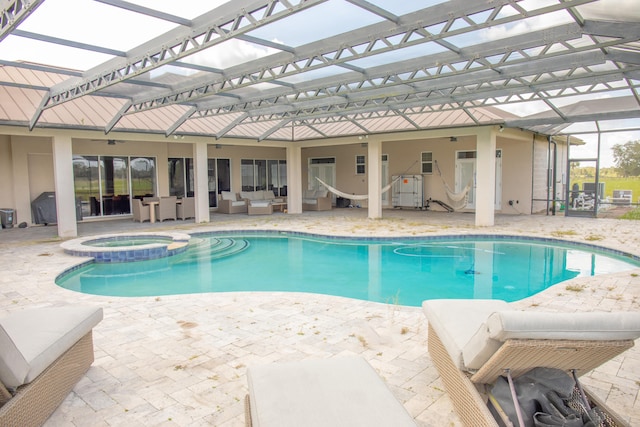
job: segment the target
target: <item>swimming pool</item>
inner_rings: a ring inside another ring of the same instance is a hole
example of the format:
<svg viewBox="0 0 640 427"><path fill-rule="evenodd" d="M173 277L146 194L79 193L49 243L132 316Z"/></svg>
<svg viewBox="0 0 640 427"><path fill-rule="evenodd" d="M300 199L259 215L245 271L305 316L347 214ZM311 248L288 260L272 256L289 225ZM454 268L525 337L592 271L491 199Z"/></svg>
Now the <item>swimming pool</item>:
<svg viewBox="0 0 640 427"><path fill-rule="evenodd" d="M146 261L111 264L89 263L61 274L55 282L62 287L83 293L113 296L154 296L212 292L263 291L306 292L326 294L400 305L419 306L423 300L437 298L488 298L516 301L540 292L552 285L576 277L611 273L640 268L640 259L589 245L577 245L551 239L534 239L499 236L440 236L435 238L353 239L280 232L261 233L220 233L192 235L188 250L176 256Z"/></svg>

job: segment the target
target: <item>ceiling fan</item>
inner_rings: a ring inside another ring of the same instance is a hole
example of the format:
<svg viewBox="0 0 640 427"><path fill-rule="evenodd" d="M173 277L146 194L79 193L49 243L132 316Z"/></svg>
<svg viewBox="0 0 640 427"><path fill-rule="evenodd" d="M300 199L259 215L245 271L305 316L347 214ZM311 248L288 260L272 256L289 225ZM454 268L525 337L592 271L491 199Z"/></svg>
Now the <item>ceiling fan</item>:
<svg viewBox="0 0 640 427"><path fill-rule="evenodd" d="M105 140L101 139L93 139L92 142L102 142L106 141L107 143L107 145L115 145L118 143L124 143L127 141L121 140L109 139Z"/></svg>

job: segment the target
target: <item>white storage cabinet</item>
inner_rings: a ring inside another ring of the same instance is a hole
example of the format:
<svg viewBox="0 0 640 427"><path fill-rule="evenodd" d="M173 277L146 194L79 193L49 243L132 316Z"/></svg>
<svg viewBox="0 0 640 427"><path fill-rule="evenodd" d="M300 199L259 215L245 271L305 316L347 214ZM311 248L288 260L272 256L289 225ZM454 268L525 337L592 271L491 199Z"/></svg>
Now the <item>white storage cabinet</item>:
<svg viewBox="0 0 640 427"><path fill-rule="evenodd" d="M403 175L393 184L392 204L394 208L400 208L404 207L419 208L423 208L423 179L422 175ZM399 176L395 176L391 179L395 180Z"/></svg>

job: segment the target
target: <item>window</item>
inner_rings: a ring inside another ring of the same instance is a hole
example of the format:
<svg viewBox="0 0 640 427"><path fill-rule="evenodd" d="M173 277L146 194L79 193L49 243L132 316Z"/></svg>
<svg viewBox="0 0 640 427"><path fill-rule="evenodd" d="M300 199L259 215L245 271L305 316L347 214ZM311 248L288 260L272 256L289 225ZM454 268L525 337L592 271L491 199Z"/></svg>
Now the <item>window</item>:
<svg viewBox="0 0 640 427"><path fill-rule="evenodd" d="M281 160L245 159L241 159L242 191L274 190L274 194L278 192L286 185L286 162Z"/></svg>
<svg viewBox="0 0 640 427"><path fill-rule="evenodd" d="M184 197L185 193L185 158L169 158L168 161L169 189L169 194L172 196Z"/></svg>
<svg viewBox="0 0 640 427"><path fill-rule="evenodd" d="M208 159L207 163L208 167L208 180L209 202L209 207L217 207L218 194L222 191L231 191L231 175L230 166L231 162L230 159L220 158Z"/></svg>
<svg viewBox="0 0 640 427"><path fill-rule="evenodd" d="M76 198L81 202L83 216L98 216L130 214L130 199L136 195L154 193L155 185L155 158L104 156L90 156L74 155L73 160L74 185Z"/></svg>
<svg viewBox="0 0 640 427"><path fill-rule="evenodd" d="M286 189L287 185L286 174L286 160L267 160L268 168L268 180L267 185L268 189L272 190L276 196L286 196Z"/></svg>
<svg viewBox="0 0 640 427"><path fill-rule="evenodd" d="M461 151L457 153L457 159L475 159L476 157L476 151Z"/></svg>
<svg viewBox="0 0 640 427"><path fill-rule="evenodd" d="M155 158L149 157L130 157L131 171L131 177L132 197L141 196L154 195L156 186L155 180L156 176L155 163Z"/></svg>
<svg viewBox="0 0 640 427"><path fill-rule="evenodd" d="M432 174L433 172L433 156L432 152L422 152L421 155L421 173L424 174Z"/></svg>
<svg viewBox="0 0 640 427"><path fill-rule="evenodd" d="M255 189L254 174L255 176L254 165L254 161L251 159L241 159L241 187L242 191L254 191Z"/></svg>
<svg viewBox="0 0 640 427"><path fill-rule="evenodd" d="M356 158L356 175L361 175L365 174L365 164L366 164L364 155L357 155Z"/></svg>
<svg viewBox="0 0 640 427"><path fill-rule="evenodd" d="M170 195L180 197L193 197L195 185L194 180L194 168L193 159L189 158L169 158L168 161L169 185Z"/></svg>

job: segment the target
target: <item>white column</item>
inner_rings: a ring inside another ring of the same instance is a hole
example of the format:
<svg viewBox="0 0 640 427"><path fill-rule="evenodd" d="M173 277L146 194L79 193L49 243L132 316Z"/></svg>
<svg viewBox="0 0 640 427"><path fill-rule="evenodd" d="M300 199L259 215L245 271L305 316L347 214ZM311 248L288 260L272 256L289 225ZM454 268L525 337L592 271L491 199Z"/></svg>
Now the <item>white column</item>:
<svg viewBox="0 0 640 427"><path fill-rule="evenodd" d="M206 223L210 221L209 206L208 171L208 166L207 162L208 158L207 147L207 142L195 142L193 146L194 172L195 208L195 223Z"/></svg>
<svg viewBox="0 0 640 427"><path fill-rule="evenodd" d="M369 140L368 145L368 218L373 219L377 219L382 217L382 204L381 181L382 170L381 153L381 141Z"/></svg>
<svg viewBox="0 0 640 427"><path fill-rule="evenodd" d="M496 135L495 130L491 127L481 129L477 136L476 188L476 203L475 226L494 226L495 206L495 167Z"/></svg>
<svg viewBox="0 0 640 427"><path fill-rule="evenodd" d="M302 213L302 164L301 147L297 145L291 145L286 147L287 175L287 209L289 214L298 214Z"/></svg>
<svg viewBox="0 0 640 427"><path fill-rule="evenodd" d="M72 144L71 137L65 136L57 136L53 138L52 145L54 169L54 184L56 199L56 206L58 235L63 238L74 237L78 235L77 225L73 170L73 165Z"/></svg>
<svg viewBox="0 0 640 427"><path fill-rule="evenodd" d="M155 196L170 196L168 161L168 142L159 142L153 146L157 148L156 155L156 191Z"/></svg>

